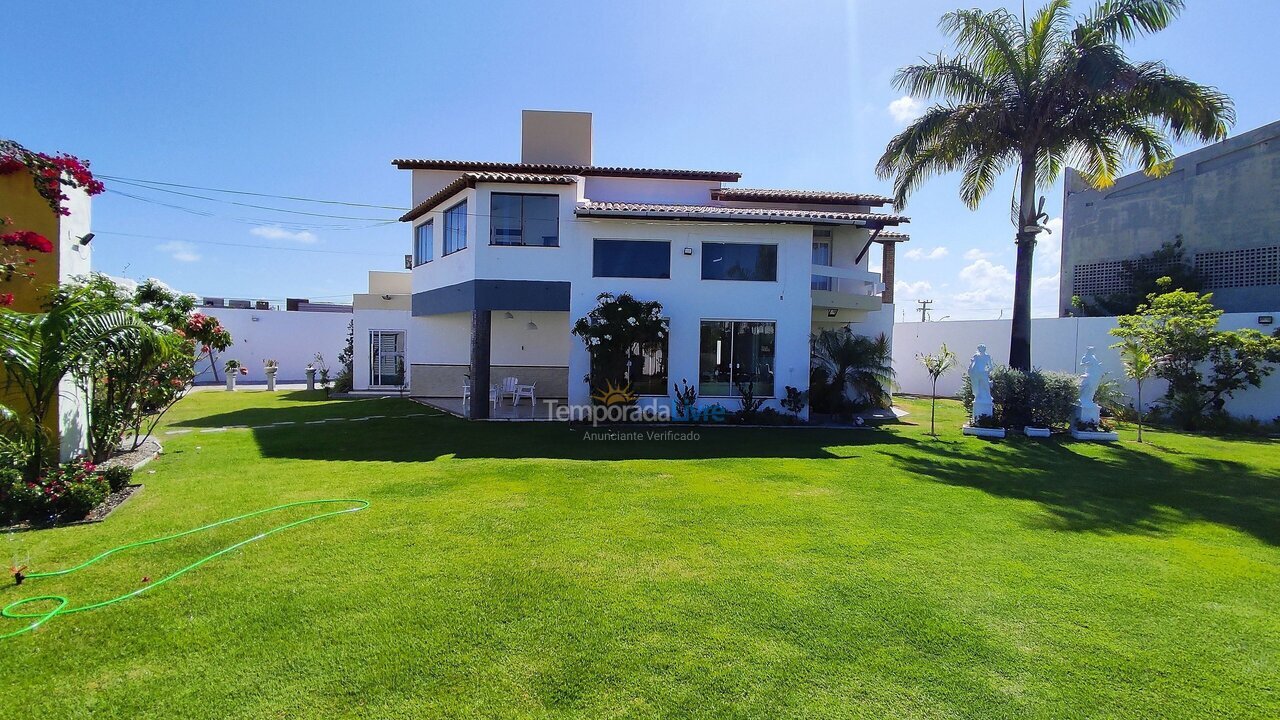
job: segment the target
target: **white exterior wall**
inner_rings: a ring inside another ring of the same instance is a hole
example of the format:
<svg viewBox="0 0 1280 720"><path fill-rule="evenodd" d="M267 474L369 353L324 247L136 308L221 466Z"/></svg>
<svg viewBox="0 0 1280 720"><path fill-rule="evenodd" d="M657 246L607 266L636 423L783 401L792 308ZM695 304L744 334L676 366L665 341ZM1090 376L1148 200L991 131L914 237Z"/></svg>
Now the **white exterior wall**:
<svg viewBox="0 0 1280 720"><path fill-rule="evenodd" d="M81 189L63 186L63 192L69 197L62 204L70 210L70 215L61 218L59 224L59 236L56 244L59 255L59 284L66 283L76 277L87 276L91 270L92 243L87 246L80 245L80 238L91 231L91 198ZM59 419L60 459L66 461L87 451L88 410L88 398L77 387L73 379L67 376L59 384L59 399L57 404Z"/></svg>
<svg viewBox="0 0 1280 720"><path fill-rule="evenodd" d="M338 356L345 344L348 325L353 319L353 313L262 311L248 309L208 308L201 311L216 317L231 334L234 345L218 355L218 377L223 378L222 364L229 359L238 359L249 373L240 379L245 382L266 382L263 360L274 359L281 365L276 380L281 383L306 381L305 369L317 352L322 353L335 378L339 371ZM206 360L198 368L197 383L214 381Z"/></svg>
<svg viewBox="0 0 1280 720"><path fill-rule="evenodd" d="M721 187L721 183L717 181L660 179L656 178L635 178L596 176L586 176L584 180L584 194L594 202L640 202L709 205L711 200L710 191Z"/></svg>
<svg viewBox="0 0 1280 720"><path fill-rule="evenodd" d="M629 292L642 301L660 301L670 322L668 384L686 379L695 386L699 377L700 324L702 320L770 321L775 323L775 394L765 405L781 410L778 401L786 385L808 388L811 317L810 277L812 228L800 225L666 223L620 220L581 221L568 249L565 267L572 279L570 318L583 318L595 305L598 294ZM671 279L592 278L592 245L595 238L670 240L672 257ZM702 242L748 242L778 245L778 281L769 282L701 280ZM589 403L589 388L580 380L588 374L589 356L582 342L570 336L569 374L571 403ZM737 397L700 397L700 406L718 402L731 410L739 407ZM686 247L693 249L693 255L683 255Z"/></svg>
<svg viewBox="0 0 1280 720"><path fill-rule="evenodd" d="M982 321L959 321L898 323L895 328L893 350L894 365L902 392L925 395L930 394L930 380L917 359L917 354L933 354L943 342L960 357L957 367L938 381L939 396L956 396L960 392L965 369L978 344L985 343L996 364L1007 364L1011 323L1008 319ZM1038 369L1077 372L1079 359L1091 345L1107 374L1124 382L1125 392L1132 398L1136 396L1136 383L1124 380L1123 366L1117 351L1109 347L1119 340L1108 332L1116 326L1115 318L1103 317L1079 318L1036 318L1032 320L1032 365ZM1239 392L1226 406L1228 413L1240 417L1252 416L1264 421L1280 416L1280 373L1265 380L1262 387ZM1258 313L1231 313L1220 316L1219 328L1225 330L1248 328L1269 332L1274 327L1257 325ZM1167 383L1154 379L1144 383L1144 405L1148 406L1165 392ZM1270 315L1280 315L1280 309Z"/></svg>
<svg viewBox="0 0 1280 720"><path fill-rule="evenodd" d="M358 308L352 314L353 324L353 381L352 385L354 390L370 390L371 371L370 344L370 332L374 330L406 331L405 361L407 374L410 354L408 349L409 329L411 318L409 310L397 309L370 309Z"/></svg>

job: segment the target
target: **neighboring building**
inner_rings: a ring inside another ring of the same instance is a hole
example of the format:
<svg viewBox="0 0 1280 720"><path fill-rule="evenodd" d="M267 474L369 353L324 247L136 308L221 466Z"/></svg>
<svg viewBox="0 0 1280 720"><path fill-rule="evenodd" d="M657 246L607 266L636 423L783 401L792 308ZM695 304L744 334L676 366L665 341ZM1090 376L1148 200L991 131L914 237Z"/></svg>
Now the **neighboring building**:
<svg viewBox="0 0 1280 720"><path fill-rule="evenodd" d="M1273 311L1280 303L1280 160L1280 122L1276 122L1176 158L1171 173L1159 179L1136 173L1118 179L1114 186L1102 191L1090 189L1075 171L1069 168L1066 175L1061 256L1060 315L1067 316L1072 309L1072 295L1088 299L1128 290L1121 272L1122 264L1181 239L1188 261L1200 272L1206 291L1212 291L1215 303L1227 312Z"/></svg>
<svg viewBox="0 0 1280 720"><path fill-rule="evenodd" d="M875 211L892 199L857 193L726 188L741 177L735 172L593 166L589 114L524 111L521 163L396 159L396 167L412 171L413 209L400 219L414 225L410 317L404 318L400 287L389 293L406 323L404 345L413 396L459 398L467 377L480 389L509 375L537 385L538 398L566 398L573 404L589 403L588 353L569 328L595 305L598 294L629 292L640 300L661 302L671 327L666 349L645 359L632 379L633 388L666 404L672 385L684 379L698 387L700 403L738 407L734 383L747 375L775 409L787 386L809 388L811 333L824 327L849 326L860 334L892 333L893 312L879 274L868 271L868 256L881 228L907 222L907 218ZM355 344L381 342L394 353L395 342L375 333L399 330L389 315L380 328L371 319ZM472 394L471 417L487 417L486 392ZM893 246L906 237L884 237L885 271L893 272Z"/></svg>
<svg viewBox="0 0 1280 720"><path fill-rule="evenodd" d="M410 325L411 291L411 272L370 271L368 275L368 293L353 295L353 389L358 391L371 390L397 390L405 386L408 377L406 356L407 332Z"/></svg>
<svg viewBox="0 0 1280 720"><path fill-rule="evenodd" d="M91 198L81 189L63 184L62 191L68 197L61 203L70 214L60 216L36 190L28 172L0 174L0 215L13 221L2 231L29 230L48 238L53 246L53 253L31 253L35 262L26 271L35 273L30 281L15 279L0 286L0 291L15 295L10 310L29 313L40 312L47 294L51 289L78 276L88 275L91 267ZM87 448L87 401L69 377L62 381L55 417L46 418L46 427L59 438L61 459L66 460L82 453ZM0 371L0 401L15 407L20 407L20 396L4 390L3 371Z"/></svg>

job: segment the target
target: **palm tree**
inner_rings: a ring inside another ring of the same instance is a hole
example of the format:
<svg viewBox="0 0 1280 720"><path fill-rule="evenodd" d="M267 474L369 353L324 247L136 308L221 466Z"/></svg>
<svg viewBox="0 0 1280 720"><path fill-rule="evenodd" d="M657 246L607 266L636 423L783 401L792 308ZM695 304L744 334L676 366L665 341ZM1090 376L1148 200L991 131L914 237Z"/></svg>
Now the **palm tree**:
<svg viewBox="0 0 1280 720"><path fill-rule="evenodd" d="M26 472L32 478L54 461L54 450L44 426L55 406L64 377L89 372L96 360L122 340L131 339L141 345L156 343L156 331L130 311L105 311L95 296L80 288L59 293L45 312L32 314L0 309L0 366L4 371L6 391L15 387L26 409L14 418L16 430L34 449Z"/></svg>
<svg viewBox="0 0 1280 720"><path fill-rule="evenodd" d="M824 330L811 338L813 354L827 381L825 402L837 407L845 397L846 388L852 388L878 407L885 406L895 377L895 372L891 366L892 355L889 341L883 332L874 338L855 334L846 327L833 330Z"/></svg>
<svg viewBox="0 0 1280 720"><path fill-rule="evenodd" d="M1025 371L1030 369L1030 298L1035 237L1043 228L1043 197L1036 206L1036 188L1051 185L1068 162L1078 167L1084 179L1098 189L1112 185L1125 160L1136 159L1148 176L1167 174L1174 156L1168 138L1210 141L1224 138L1235 114L1227 95L1172 73L1161 61L1132 62L1119 44L1166 28L1185 6L1183 0L1102 0L1087 16L1071 17L1069 0L1052 0L1028 21L1005 10L960 10L944 15L939 26L955 40L956 54L901 68L894 79L895 86L913 96L942 99L891 141L877 165L878 175L895 180L895 206L903 207L909 195L932 175L961 171L960 197L972 210L993 188L1001 173L1012 166L1018 170L1018 198L1015 218L1017 252L1009 366Z"/></svg>
<svg viewBox="0 0 1280 720"><path fill-rule="evenodd" d="M958 359L955 353L949 349L943 342L937 354L917 354L917 358L926 370L932 380L931 401L931 418L930 435L936 437L935 425L936 405L936 386L940 377L952 369L956 364Z"/></svg>

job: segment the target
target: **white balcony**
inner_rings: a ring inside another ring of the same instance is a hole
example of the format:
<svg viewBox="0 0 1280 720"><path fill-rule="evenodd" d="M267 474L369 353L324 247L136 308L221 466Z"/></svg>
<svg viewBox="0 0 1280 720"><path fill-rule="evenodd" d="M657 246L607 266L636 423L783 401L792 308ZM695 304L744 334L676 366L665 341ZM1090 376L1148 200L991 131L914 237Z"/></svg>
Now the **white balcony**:
<svg viewBox="0 0 1280 720"><path fill-rule="evenodd" d="M881 293L885 289L879 274L858 269L815 264L811 266L811 295L815 319L845 322L862 320L866 313L881 309Z"/></svg>

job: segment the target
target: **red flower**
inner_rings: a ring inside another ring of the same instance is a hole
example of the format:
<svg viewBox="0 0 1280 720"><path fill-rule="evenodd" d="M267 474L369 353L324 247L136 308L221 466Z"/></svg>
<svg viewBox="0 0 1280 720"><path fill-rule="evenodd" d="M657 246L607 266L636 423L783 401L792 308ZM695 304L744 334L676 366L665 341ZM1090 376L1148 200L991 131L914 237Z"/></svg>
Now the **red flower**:
<svg viewBox="0 0 1280 720"><path fill-rule="evenodd" d="M14 295L11 293L0 293L0 306L9 306L13 304L14 299Z"/></svg>
<svg viewBox="0 0 1280 720"><path fill-rule="evenodd" d="M54 250L52 243L45 237L33 231L22 230L0 235L0 244L25 248L39 253L50 253Z"/></svg>

